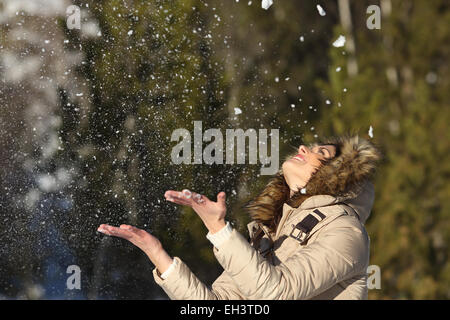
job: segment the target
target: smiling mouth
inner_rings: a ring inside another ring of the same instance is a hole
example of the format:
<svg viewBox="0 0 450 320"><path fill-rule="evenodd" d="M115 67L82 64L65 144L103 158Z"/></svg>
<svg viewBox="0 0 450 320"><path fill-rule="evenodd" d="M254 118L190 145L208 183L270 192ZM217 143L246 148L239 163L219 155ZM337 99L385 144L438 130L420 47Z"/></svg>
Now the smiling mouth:
<svg viewBox="0 0 450 320"><path fill-rule="evenodd" d="M294 159L301 162L305 162L305 160L303 156L299 154L298 154L292 158Z"/></svg>

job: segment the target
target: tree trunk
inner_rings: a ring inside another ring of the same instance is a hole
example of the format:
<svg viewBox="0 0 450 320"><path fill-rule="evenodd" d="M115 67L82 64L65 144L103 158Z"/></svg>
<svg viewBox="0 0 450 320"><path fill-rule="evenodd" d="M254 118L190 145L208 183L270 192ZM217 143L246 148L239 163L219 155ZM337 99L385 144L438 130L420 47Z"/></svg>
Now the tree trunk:
<svg viewBox="0 0 450 320"><path fill-rule="evenodd" d="M346 35L346 39L345 48L349 54L347 62L347 69L349 76L355 76L358 72L358 66L355 53L355 43L353 33L352 19L350 5L348 0L338 0L339 14L341 23Z"/></svg>

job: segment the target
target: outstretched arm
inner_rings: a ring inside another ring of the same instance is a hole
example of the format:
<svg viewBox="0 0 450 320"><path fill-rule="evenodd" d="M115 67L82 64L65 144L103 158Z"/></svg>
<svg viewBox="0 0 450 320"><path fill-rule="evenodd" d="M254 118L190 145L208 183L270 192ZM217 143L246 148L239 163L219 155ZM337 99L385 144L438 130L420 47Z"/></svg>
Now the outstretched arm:
<svg viewBox="0 0 450 320"><path fill-rule="evenodd" d="M166 253L158 239L145 231L128 225L121 225L119 228L103 224L97 230L108 235L120 237L131 242L145 252L156 267L153 271L154 278L157 284L159 284L171 299L186 299L205 300L228 299L244 299L231 278L225 272L213 283L212 288L208 287L199 280L182 260L177 257L173 259ZM209 231L208 239L212 239L211 235L216 234L215 246L230 235L223 234L226 224L224 219L226 214L225 199L225 193L219 193L217 202L211 201L204 196L186 190L182 192L168 191L165 195L167 200L177 203L190 206L195 210L207 227ZM163 280L161 273L167 273Z"/></svg>
<svg viewBox="0 0 450 320"><path fill-rule="evenodd" d="M205 285L194 275L183 261L177 257L173 259L169 256L158 239L145 231L135 227L127 225L122 225L118 227L102 224L98 229L98 231L110 236L114 236L128 240L145 252L155 266L153 273L156 283L159 284L171 299L186 299L205 300L228 299L243 299L236 287L225 273L216 280L210 289ZM165 278L161 277L166 274Z"/></svg>

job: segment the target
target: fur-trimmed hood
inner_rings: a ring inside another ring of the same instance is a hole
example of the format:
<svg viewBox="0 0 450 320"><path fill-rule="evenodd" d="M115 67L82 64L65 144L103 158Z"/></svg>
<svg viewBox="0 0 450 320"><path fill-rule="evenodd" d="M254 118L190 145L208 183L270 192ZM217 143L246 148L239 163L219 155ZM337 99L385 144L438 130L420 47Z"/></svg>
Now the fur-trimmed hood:
<svg viewBox="0 0 450 320"><path fill-rule="evenodd" d="M298 208L300 210L307 210L322 207L328 206L339 203L343 203L348 205L358 216L361 223L364 224L370 215L374 200L374 186L372 182L368 180L364 180L366 181L361 185L360 192L355 195L351 195L347 197L337 197L329 195L319 195L311 196L304 201ZM287 202L285 205L287 205L290 207Z"/></svg>
<svg viewBox="0 0 450 320"><path fill-rule="evenodd" d="M352 207L357 212L363 224L368 217L373 203L374 194L373 186L370 180L375 173L377 164L381 157L381 153L373 143L356 135L352 136L342 136L334 138L328 138L310 146L332 144L337 147L337 156L323 163L317 171L312 174L306 186L290 197L290 190L284 178L282 170L269 182L261 194L248 204L245 207L253 220L264 224L274 229L279 220L280 214L285 203L292 207L307 206L313 205L317 206L330 205L334 203L343 202ZM287 158L292 157L296 154L290 154ZM322 196L318 198L314 196Z"/></svg>

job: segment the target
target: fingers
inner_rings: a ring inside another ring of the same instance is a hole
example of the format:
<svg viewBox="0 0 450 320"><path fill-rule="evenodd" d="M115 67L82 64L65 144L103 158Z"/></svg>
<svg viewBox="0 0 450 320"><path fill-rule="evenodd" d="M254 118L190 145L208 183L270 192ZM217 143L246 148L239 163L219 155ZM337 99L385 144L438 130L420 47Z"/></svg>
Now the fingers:
<svg viewBox="0 0 450 320"><path fill-rule="evenodd" d="M132 238L134 233L131 229L127 228L122 228L123 224L121 228L115 227L105 224L101 224L97 230L97 231L105 234L111 236L115 236L126 239L128 240ZM129 227L133 228L134 227L128 226Z"/></svg>
<svg viewBox="0 0 450 320"><path fill-rule="evenodd" d="M193 196L192 192L187 189L183 189L181 193L183 197L187 199L191 199L192 195Z"/></svg>
<svg viewBox="0 0 450 320"><path fill-rule="evenodd" d="M109 226L105 224L101 224L98 228L97 231L102 233L110 235L108 234L110 234L109 227Z"/></svg>
<svg viewBox="0 0 450 320"><path fill-rule="evenodd" d="M122 224L119 228L121 229L130 231L134 233L137 233L142 230L141 229L134 227L130 225Z"/></svg>
<svg viewBox="0 0 450 320"><path fill-rule="evenodd" d="M196 193L193 194L193 199L195 203L200 204L204 204L207 199L206 197L200 194Z"/></svg>
<svg viewBox="0 0 450 320"><path fill-rule="evenodd" d="M183 195L182 192L172 191L174 190L168 190L170 191L166 191L165 196L166 200L180 204L186 205L190 205L191 203L190 198L186 198L186 195Z"/></svg>
<svg viewBox="0 0 450 320"><path fill-rule="evenodd" d="M203 204L208 199L200 194L191 191L187 189L185 189L180 192L171 190L166 191L165 196L166 200L179 204L183 205L187 205L192 207L195 203L199 204Z"/></svg>
<svg viewBox="0 0 450 320"><path fill-rule="evenodd" d="M217 196L217 203L223 207L224 209L226 206L226 196L225 192L221 191L223 192L220 192Z"/></svg>

